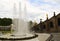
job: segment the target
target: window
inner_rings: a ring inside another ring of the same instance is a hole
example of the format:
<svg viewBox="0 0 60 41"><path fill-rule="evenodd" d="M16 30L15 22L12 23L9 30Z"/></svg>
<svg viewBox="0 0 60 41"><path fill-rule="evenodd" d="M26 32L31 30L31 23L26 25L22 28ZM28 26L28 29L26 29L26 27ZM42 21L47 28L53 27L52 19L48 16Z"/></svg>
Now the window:
<svg viewBox="0 0 60 41"><path fill-rule="evenodd" d="M43 29L46 29L46 27L47 26L43 25Z"/></svg>
<svg viewBox="0 0 60 41"><path fill-rule="evenodd" d="M53 22L50 22L49 25L49 27L53 28Z"/></svg>
<svg viewBox="0 0 60 41"><path fill-rule="evenodd" d="M58 26L60 26L60 18L58 18Z"/></svg>

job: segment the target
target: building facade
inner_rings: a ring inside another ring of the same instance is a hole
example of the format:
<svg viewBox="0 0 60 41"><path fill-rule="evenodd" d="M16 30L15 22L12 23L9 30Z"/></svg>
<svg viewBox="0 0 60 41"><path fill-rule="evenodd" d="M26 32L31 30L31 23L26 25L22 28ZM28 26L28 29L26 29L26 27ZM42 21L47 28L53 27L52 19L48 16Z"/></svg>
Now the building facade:
<svg viewBox="0 0 60 41"><path fill-rule="evenodd" d="M40 27L40 32L45 33L53 33L60 32L60 13L57 15L56 16L54 11L54 16L49 19L48 20L48 16L46 20L42 22L41 18L40 20L39 27L40 25L39 29ZM37 25L36 27L38 27Z"/></svg>

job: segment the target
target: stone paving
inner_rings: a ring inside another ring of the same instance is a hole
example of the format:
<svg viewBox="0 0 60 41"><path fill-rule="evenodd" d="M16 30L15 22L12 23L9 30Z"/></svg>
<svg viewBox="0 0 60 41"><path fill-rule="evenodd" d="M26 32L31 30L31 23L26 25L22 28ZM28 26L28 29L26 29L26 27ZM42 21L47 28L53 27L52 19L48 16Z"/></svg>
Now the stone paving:
<svg viewBox="0 0 60 41"><path fill-rule="evenodd" d="M53 41L60 41L60 33L52 33L50 34L54 37L50 40Z"/></svg>
<svg viewBox="0 0 60 41"><path fill-rule="evenodd" d="M36 33L39 35L38 38L39 41L46 41L50 36L50 34L42 33Z"/></svg>

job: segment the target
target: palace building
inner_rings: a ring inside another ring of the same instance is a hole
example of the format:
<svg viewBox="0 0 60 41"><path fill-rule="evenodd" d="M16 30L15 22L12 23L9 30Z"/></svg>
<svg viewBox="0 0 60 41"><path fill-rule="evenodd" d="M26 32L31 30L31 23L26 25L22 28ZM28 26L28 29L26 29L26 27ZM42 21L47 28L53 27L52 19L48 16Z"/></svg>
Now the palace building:
<svg viewBox="0 0 60 41"><path fill-rule="evenodd" d="M44 21L43 22L41 18L40 21L40 23L34 27L38 27L39 24L40 28L39 26L40 29L39 32L46 33L53 33L60 32L60 13L57 15L56 16L54 11L54 16L49 19L48 20L48 16L47 14L47 19Z"/></svg>

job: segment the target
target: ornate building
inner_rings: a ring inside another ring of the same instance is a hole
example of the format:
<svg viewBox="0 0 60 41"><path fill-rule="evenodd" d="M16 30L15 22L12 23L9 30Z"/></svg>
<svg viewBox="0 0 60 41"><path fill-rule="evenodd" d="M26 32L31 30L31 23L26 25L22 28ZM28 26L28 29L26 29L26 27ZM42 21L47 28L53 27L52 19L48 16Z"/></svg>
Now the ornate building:
<svg viewBox="0 0 60 41"><path fill-rule="evenodd" d="M38 27L39 24L40 28L39 26L40 29L40 32L45 33L55 33L53 32L57 33L55 32L60 32L60 13L57 15L56 16L54 11L54 16L49 19L48 20L48 16L47 14L47 19L46 20L42 22L42 19L40 19L40 23L36 26L34 27Z"/></svg>

